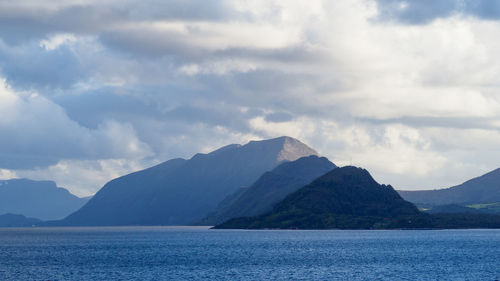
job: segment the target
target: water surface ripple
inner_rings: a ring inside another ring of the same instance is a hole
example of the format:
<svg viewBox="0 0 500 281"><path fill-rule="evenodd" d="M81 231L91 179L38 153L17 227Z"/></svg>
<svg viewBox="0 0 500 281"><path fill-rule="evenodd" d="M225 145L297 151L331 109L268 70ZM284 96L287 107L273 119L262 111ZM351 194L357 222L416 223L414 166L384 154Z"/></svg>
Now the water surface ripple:
<svg viewBox="0 0 500 281"><path fill-rule="evenodd" d="M241 280L500 280L500 230L366 231L343 231L339 230L315 231L298 230L290 231L269 230L261 231L229 230L210 230L203 228L175 227L120 227L116 228L46 228L0 229L0 280Z"/></svg>

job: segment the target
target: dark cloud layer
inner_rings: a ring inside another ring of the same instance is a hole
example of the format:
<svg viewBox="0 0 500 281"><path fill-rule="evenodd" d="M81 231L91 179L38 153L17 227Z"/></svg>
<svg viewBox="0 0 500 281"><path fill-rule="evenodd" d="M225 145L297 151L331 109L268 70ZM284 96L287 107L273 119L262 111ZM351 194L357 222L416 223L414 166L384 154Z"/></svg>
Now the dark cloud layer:
<svg viewBox="0 0 500 281"><path fill-rule="evenodd" d="M211 0L194 0L182 1L176 0L162 1L158 0L150 1L143 1L134 0L122 2L104 1L100 3L77 4L72 6L70 1L65 5L56 2L40 3L36 5L28 5L19 1L8 1L0 3L0 34L4 41L14 44L19 44L28 40L44 38L47 34L64 32L88 35L97 35L110 28L135 22L162 20L171 20L191 21L196 20L221 21L249 17L247 15L236 12L227 5L225 1Z"/></svg>
<svg viewBox="0 0 500 281"><path fill-rule="evenodd" d="M46 88L55 89L65 89L69 88L78 82L83 81L89 76L88 70L86 70L70 48L64 46L55 50L48 52L34 41L19 48L15 48L5 45L0 40L0 73L7 78L8 82L13 86L26 89L42 89Z"/></svg>

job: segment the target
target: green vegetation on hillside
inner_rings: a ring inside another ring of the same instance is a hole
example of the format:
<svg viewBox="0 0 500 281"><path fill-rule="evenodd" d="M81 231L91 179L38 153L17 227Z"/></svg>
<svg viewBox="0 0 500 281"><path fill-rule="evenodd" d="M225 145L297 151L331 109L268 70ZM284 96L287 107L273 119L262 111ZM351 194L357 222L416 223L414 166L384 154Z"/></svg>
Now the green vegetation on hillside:
<svg viewBox="0 0 500 281"><path fill-rule="evenodd" d="M496 203L492 203L476 204L466 205L466 207L472 208L480 210L486 210L491 211L496 213L500 213L500 202L494 202Z"/></svg>

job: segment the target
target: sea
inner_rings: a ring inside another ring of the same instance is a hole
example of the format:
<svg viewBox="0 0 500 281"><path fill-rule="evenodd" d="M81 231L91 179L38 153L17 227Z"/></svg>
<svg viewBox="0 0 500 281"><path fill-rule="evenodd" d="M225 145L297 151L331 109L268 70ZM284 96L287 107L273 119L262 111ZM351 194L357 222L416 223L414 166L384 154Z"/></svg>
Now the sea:
<svg viewBox="0 0 500 281"><path fill-rule="evenodd" d="M0 228L0 280L413 280L500 280L500 230L247 230L212 230L205 227L113 227L85 228Z"/></svg>

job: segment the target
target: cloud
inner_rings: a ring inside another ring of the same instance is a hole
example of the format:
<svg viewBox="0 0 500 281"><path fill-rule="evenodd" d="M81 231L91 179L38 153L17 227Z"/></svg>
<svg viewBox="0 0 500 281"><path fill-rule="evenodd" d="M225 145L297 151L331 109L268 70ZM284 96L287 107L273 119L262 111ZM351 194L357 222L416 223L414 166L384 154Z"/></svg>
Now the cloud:
<svg viewBox="0 0 500 281"><path fill-rule="evenodd" d="M12 87L23 89L36 89L40 92L53 92L62 89L66 90L78 83L85 80L89 75L84 64L80 61L80 57L75 53L79 50L73 50L73 44L77 44L76 39L68 35L58 35L46 41L29 43L20 47L14 47L7 45L0 40L0 73L9 83Z"/></svg>
<svg viewBox="0 0 500 281"><path fill-rule="evenodd" d="M131 22L141 22L161 19L166 20L181 20L185 21L200 20L214 21L227 20L244 16L230 8L226 1L210 0L206 1L194 0L180 1L176 0L162 1L156 0L147 2L136 0L124 2L115 0L101 1L65 1L53 0L41 2L25 0L26 1L4 2L0 3L0 33L7 42L14 44L21 44L29 40L42 38L51 33L75 33L87 35L98 34L107 30L112 29Z"/></svg>
<svg viewBox="0 0 500 281"><path fill-rule="evenodd" d="M143 162L126 159L109 159L105 160L62 160L55 164L47 167L34 169L20 170L16 171L16 176L26 178L37 180L44 180L49 178L57 182L58 186L69 188L75 195L83 197L92 195L100 189L104 184L110 180L131 172L145 168L156 163L154 162Z"/></svg>
<svg viewBox="0 0 500 281"><path fill-rule="evenodd" d="M388 182L400 188L418 188L418 185L409 185L408 178L433 177L449 164L448 155L435 150L433 146L433 139L413 128L399 124L389 124L381 126L372 126L365 124L345 124L324 120L319 122L315 119L307 118L299 118L285 122L278 122L266 121L262 116L251 120L252 128L262 133L266 136L274 136L278 132L299 138L311 145L338 165L355 165L367 168L376 175L383 182Z"/></svg>
<svg viewBox="0 0 500 281"><path fill-rule="evenodd" d="M135 1L23 1L0 2L0 70L10 87L2 85L0 133L9 137L0 139L1 173L41 178L46 175L83 194L92 193L110 177L175 157L187 158L200 151L206 152L228 143L245 143L249 140L288 135L301 139L340 165L351 163L368 168L383 182L409 188L443 187L498 167L499 150L494 146L498 140L500 109L500 59L497 54L500 40L491 35L500 31L495 2L446 0L442 1L353 0L331 1Z"/></svg>
<svg viewBox="0 0 500 281"><path fill-rule="evenodd" d="M40 43L40 47L42 47L46 49L44 50L51 51L52 51L65 44L69 44L75 41L76 41L76 39L74 35L70 34L58 34L53 36L46 40L41 40Z"/></svg>
<svg viewBox="0 0 500 281"><path fill-rule="evenodd" d="M129 124L122 124L112 120L108 120L101 123L93 130L82 126L69 118L61 107L47 99L35 93L16 93L4 81L0 81L0 111L2 115L0 119L0 131L2 135L0 142L0 168L13 169L24 169L50 165L56 163L61 159L95 159L120 158L125 156L132 159L138 159L149 156L151 152L147 144L143 143L136 135L134 130Z"/></svg>
<svg viewBox="0 0 500 281"><path fill-rule="evenodd" d="M0 169L0 179L4 180L8 179L17 178L17 174L14 172L10 170L4 169Z"/></svg>

